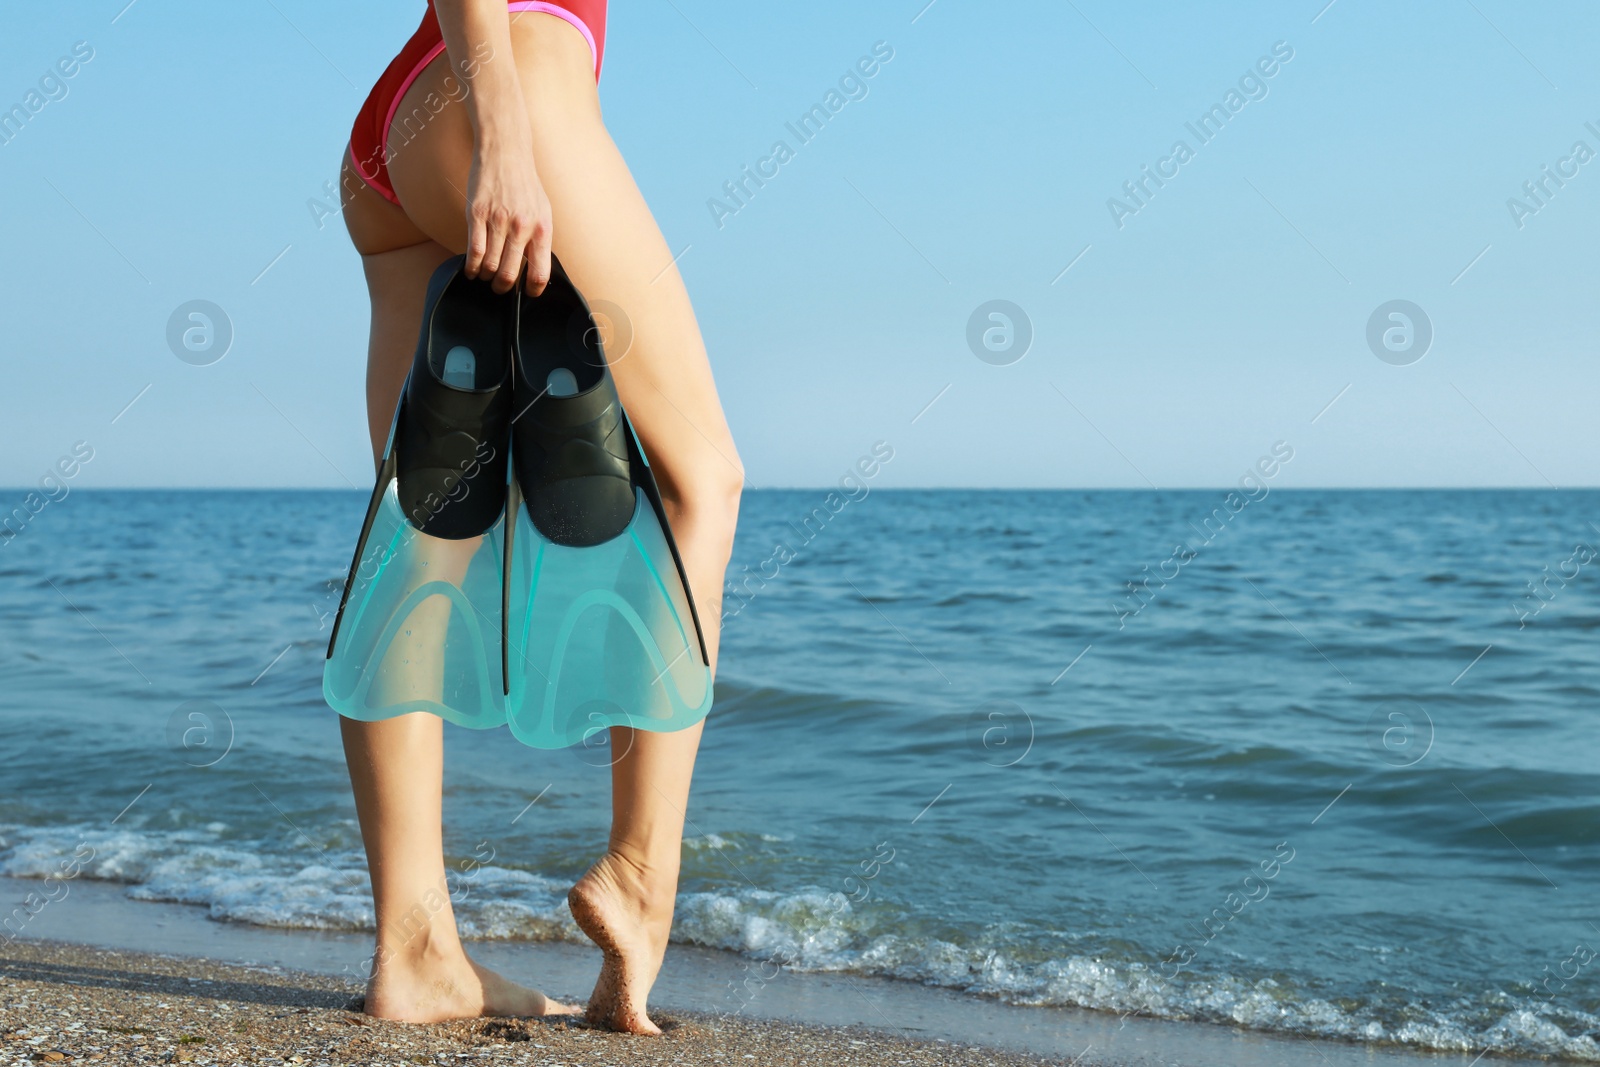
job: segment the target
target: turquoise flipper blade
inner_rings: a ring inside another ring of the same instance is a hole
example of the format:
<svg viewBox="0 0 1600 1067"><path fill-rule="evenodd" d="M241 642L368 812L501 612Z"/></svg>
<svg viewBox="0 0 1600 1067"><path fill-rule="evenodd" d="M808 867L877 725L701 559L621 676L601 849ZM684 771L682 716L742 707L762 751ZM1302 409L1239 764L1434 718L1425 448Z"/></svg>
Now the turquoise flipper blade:
<svg viewBox="0 0 1600 1067"><path fill-rule="evenodd" d="M711 674L700 656L697 633L668 542L643 491L637 489L634 519L622 533L601 546L567 547L547 540L519 508L511 576L510 651L512 667L508 720L515 736L524 743L544 749L574 745L613 725L672 732L693 725L708 713L712 699Z"/></svg>
<svg viewBox="0 0 1600 1067"><path fill-rule="evenodd" d="M324 667L325 700L341 715L361 721L376 721L416 711L430 712L465 727L483 730L506 722L500 663L501 547L503 520L479 538L448 540L425 535L405 520L392 482L378 507L363 559L357 561L338 640Z"/></svg>

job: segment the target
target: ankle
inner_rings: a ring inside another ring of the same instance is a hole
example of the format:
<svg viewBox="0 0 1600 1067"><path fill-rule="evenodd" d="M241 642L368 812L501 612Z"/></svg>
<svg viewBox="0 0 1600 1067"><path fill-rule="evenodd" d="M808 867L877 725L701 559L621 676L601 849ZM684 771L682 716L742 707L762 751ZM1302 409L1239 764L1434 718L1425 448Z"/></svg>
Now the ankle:
<svg viewBox="0 0 1600 1067"><path fill-rule="evenodd" d="M662 889L670 893L675 890L680 868L680 857L678 847L671 851L643 849L626 842L614 841L609 844L605 858L614 875L623 880L629 889L648 896Z"/></svg>
<svg viewBox="0 0 1600 1067"><path fill-rule="evenodd" d="M434 922L419 928L397 929L390 925L387 935L380 933L374 957L373 977L387 970L415 971L428 969L456 960L465 954L454 928L443 928Z"/></svg>
<svg viewBox="0 0 1600 1067"><path fill-rule="evenodd" d="M678 865L654 865L635 851L613 847L589 869L579 886L586 882L622 903L647 922L658 920L670 921L675 900Z"/></svg>

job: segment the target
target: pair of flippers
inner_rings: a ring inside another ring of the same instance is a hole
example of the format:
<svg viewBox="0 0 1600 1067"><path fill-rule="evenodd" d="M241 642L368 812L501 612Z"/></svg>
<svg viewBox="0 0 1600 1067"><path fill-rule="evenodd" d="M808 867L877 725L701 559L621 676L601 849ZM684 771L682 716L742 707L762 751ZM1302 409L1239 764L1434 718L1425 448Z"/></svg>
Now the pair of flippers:
<svg viewBox="0 0 1600 1067"><path fill-rule="evenodd" d="M593 315L557 261L543 295L495 294L487 282L467 278L458 256L442 265L429 282L419 346L399 404L329 644L324 676L324 696L339 714L367 722L423 710L470 728L508 727L525 744L548 749L582 743L609 726L675 731L703 719L713 698L707 652L690 590L654 478L619 400Z"/></svg>

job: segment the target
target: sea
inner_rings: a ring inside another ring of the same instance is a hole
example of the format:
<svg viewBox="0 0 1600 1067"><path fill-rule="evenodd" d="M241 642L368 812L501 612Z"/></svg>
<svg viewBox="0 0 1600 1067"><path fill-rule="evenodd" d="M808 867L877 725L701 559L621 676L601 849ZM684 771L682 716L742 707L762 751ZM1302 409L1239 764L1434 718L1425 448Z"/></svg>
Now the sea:
<svg viewBox="0 0 1600 1067"><path fill-rule="evenodd" d="M696 768L673 941L741 953L758 973L827 972L888 977L985 998L1432 1049L1600 1060L1600 769L1595 741L1600 679L1600 492L1515 490L871 491L750 491L733 559L716 698ZM366 499L353 491L73 491L0 539L0 875L114 883L129 901L191 904L217 922L321 930L370 930L374 916L336 722L320 696L324 648ZM469 938L579 941L563 896L606 843L609 753L603 741L554 752L523 748L504 731L447 729L446 846L457 917Z"/></svg>

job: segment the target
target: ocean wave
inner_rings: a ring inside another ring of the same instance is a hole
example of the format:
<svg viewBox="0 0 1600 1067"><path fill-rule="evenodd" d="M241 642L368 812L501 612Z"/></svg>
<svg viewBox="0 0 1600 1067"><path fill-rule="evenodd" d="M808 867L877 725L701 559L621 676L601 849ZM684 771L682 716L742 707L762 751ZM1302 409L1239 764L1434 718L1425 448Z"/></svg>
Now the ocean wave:
<svg viewBox="0 0 1600 1067"><path fill-rule="evenodd" d="M1442 1051L1483 1050L1600 1062L1600 1017L1494 991L1438 1009L1413 1001L1398 1005L1371 998L1340 997L1341 1004L1276 979L1192 972L1171 980L1148 962L1072 953L1064 943L1021 938L1010 928L929 931L916 915L879 901L864 908L841 893L815 887L779 892L748 888L681 894L671 940L741 954L799 972L839 972L912 981L1025 1006L1067 1006L1159 1018L1216 1022L1293 1035L1389 1043ZM174 902L204 907L213 920L295 929L370 931L375 924L364 859L358 848L327 849L302 841L298 848L237 837L221 822L185 830L155 831L77 826L0 826L0 873L15 878L50 878L74 850L93 849L79 877L124 884L133 900ZM566 881L488 862L451 862L451 896L460 929L467 938L584 941L566 908ZM693 850L739 848L729 837L707 833L685 842Z"/></svg>
<svg viewBox="0 0 1600 1067"><path fill-rule="evenodd" d="M47 828L0 826L0 874L18 878L44 878L57 874L61 860L83 846L93 850L78 877L128 885L127 895L134 900L188 904L207 908L209 918L276 928L361 931L376 929L364 855L356 848L329 849L301 840L300 847L285 851L279 843L233 838L222 823L202 828L167 832L71 826ZM453 906L463 935L480 939L581 940L581 934L565 909L566 882L467 858L453 863L448 871Z"/></svg>
<svg viewBox="0 0 1600 1067"><path fill-rule="evenodd" d="M1454 1005L1454 1014L1412 1002L1388 1011L1373 1003L1346 1008L1270 978L1246 979L1227 974L1187 975L1174 982L1144 962L1077 955L1040 955L1039 946L1017 950L1012 931L991 931L963 943L894 929L901 917L856 909L843 894L819 890L782 894L747 888L734 893L690 893L680 898L673 940L727 950L775 962L798 972L843 972L913 981L1026 1006L1074 1007L1167 1019L1207 1021L1293 1035L1395 1044L1440 1051L1480 1051L1551 1056L1580 1061L1600 1061L1600 1015L1557 1009L1503 993L1484 994L1479 1003Z"/></svg>

